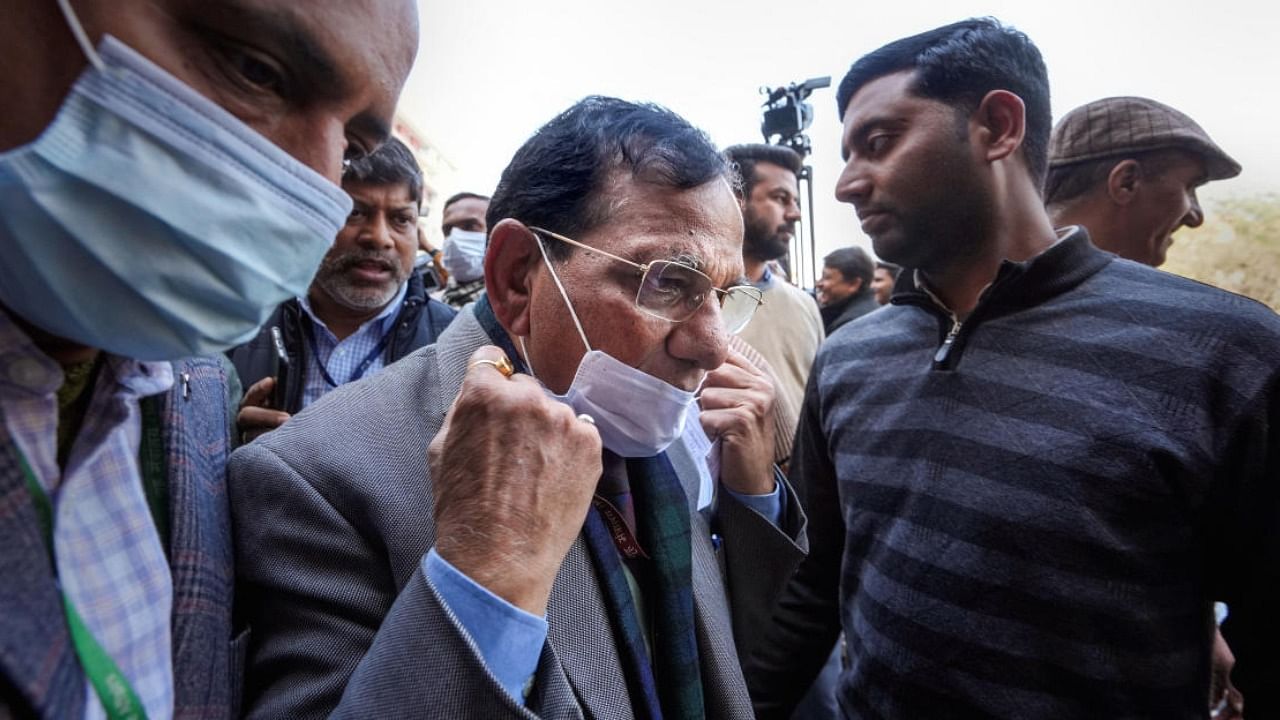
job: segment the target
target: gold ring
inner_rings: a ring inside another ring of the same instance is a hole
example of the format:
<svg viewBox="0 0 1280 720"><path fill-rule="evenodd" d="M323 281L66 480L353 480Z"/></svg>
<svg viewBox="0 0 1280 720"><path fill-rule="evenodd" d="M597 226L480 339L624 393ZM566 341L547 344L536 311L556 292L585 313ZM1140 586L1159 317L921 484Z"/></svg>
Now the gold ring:
<svg viewBox="0 0 1280 720"><path fill-rule="evenodd" d="M481 365L490 365L506 378L510 378L515 372L514 366L505 355L498 360L488 359L482 359L474 361L470 367L475 367Z"/></svg>
<svg viewBox="0 0 1280 720"><path fill-rule="evenodd" d="M577 419L582 422L595 426L595 422L593 417L585 413L577 415Z"/></svg>

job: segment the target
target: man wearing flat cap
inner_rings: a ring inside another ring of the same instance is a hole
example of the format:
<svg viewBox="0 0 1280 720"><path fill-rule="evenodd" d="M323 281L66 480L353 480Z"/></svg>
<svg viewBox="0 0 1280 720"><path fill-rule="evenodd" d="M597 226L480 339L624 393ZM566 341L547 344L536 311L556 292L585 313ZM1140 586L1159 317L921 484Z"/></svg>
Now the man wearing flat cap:
<svg viewBox="0 0 1280 720"><path fill-rule="evenodd" d="M1164 263L1175 232L1182 227L1198 227L1205 217L1196 195L1197 189L1209 181L1234 177L1241 172L1241 165L1225 153L1194 120L1177 110L1150 99L1135 97L1111 97L1091 102L1068 113L1053 130L1050 142L1050 166L1046 182L1045 201L1056 227L1083 225L1096 245L1119 256L1155 267Z"/></svg>
<svg viewBox="0 0 1280 720"><path fill-rule="evenodd" d="M1223 151L1196 122L1182 112L1156 101L1138 97L1111 97L1091 102L1068 113L1053 130L1050 142L1050 167L1046 182L1046 204L1056 227L1079 225L1086 227L1095 245L1128 259L1158 268L1164 262L1174 234L1180 227L1199 227L1205 218L1195 192L1208 181L1234 177L1241 172L1241 165ZM1229 679L1235 658L1219 631L1213 641L1211 693L1215 704L1222 698L1236 714L1221 717L1236 717L1244 701Z"/></svg>

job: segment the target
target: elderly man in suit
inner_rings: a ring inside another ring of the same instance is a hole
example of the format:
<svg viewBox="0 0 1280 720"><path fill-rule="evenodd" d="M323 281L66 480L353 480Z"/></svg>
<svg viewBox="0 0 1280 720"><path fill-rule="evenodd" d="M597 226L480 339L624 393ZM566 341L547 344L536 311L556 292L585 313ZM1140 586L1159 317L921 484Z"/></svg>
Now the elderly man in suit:
<svg viewBox="0 0 1280 720"><path fill-rule="evenodd" d="M341 387L232 458L231 478L242 605L252 633L246 694L252 717L470 717L751 718L740 662L750 630L769 617L774 597L803 553L803 515L773 463L773 383L727 344L756 311L761 293L743 280L741 214L731 187L731 169L702 132L663 108L592 96L557 116L526 142L505 171L490 204L485 297L463 311L439 341L368 379Z"/></svg>

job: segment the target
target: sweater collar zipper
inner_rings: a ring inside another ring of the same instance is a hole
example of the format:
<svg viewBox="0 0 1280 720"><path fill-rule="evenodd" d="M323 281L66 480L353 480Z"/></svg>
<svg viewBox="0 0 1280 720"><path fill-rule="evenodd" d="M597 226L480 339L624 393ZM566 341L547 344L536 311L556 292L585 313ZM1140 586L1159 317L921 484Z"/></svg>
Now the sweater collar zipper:
<svg viewBox="0 0 1280 720"><path fill-rule="evenodd" d="M957 337L964 326L964 322L932 291L917 270L913 279L916 289L922 292L931 302L923 304L930 304L950 321L950 328L935 353L933 360L935 368L940 369L945 368L951 352L955 345ZM994 281L983 289L982 296L985 297L996 281ZM971 312L969 318L975 313Z"/></svg>

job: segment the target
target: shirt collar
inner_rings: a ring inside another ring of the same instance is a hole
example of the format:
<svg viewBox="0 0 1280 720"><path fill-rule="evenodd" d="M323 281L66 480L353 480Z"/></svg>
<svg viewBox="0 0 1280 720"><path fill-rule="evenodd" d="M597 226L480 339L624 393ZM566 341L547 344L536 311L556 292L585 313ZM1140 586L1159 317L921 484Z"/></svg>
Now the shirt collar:
<svg viewBox="0 0 1280 720"><path fill-rule="evenodd" d="M763 272L760 279L757 281L752 281L751 285L763 291L771 287L774 281L774 274L766 263L763 268Z"/></svg>
<svg viewBox="0 0 1280 720"><path fill-rule="evenodd" d="M1093 246L1085 229L1079 225L1056 229L1055 243L1029 260L1018 262L1003 260L992 282L985 287L979 298L979 305L995 302L1005 311L1032 306L1073 288L1109 264L1115 258ZM903 277L895 287L894 298L905 298L914 292L922 295L950 314L949 308L931 291L924 275L918 270L914 270L905 287Z"/></svg>

